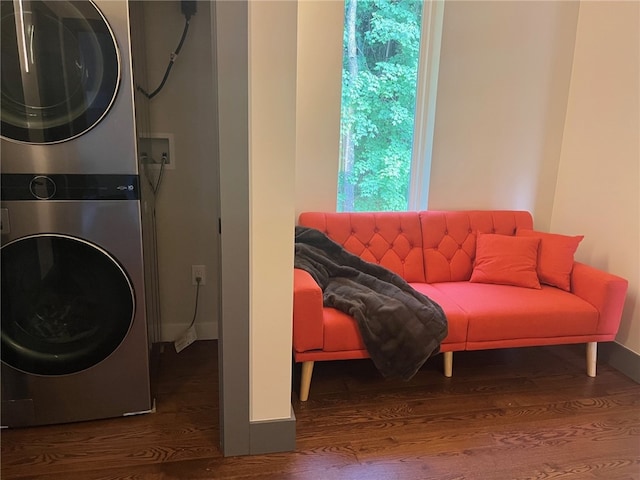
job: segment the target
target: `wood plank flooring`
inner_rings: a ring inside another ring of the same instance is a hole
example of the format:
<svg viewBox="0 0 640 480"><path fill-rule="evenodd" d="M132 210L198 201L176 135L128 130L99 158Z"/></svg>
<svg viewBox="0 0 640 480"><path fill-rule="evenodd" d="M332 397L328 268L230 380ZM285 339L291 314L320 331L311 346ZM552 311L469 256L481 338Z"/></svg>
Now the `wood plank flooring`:
<svg viewBox="0 0 640 480"><path fill-rule="evenodd" d="M431 359L410 382L383 381L369 360L316 363L309 402L300 403L295 392L292 399L297 418L297 447L295 452L247 457L224 458L219 450L217 348L215 341L199 341L177 355L169 345L161 357L156 399L157 412L143 416L1 431L1 479L79 480L250 479L361 480L565 479L640 480L640 385L610 367L600 363L596 379L585 376L584 345L455 353L453 378L442 377L442 355ZM294 379L299 379L299 367L295 367Z"/></svg>

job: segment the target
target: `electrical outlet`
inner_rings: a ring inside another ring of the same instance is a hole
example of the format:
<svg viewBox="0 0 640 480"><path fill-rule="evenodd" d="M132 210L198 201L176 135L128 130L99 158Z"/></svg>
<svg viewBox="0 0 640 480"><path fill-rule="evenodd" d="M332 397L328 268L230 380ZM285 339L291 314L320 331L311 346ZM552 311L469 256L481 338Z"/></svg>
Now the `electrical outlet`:
<svg viewBox="0 0 640 480"><path fill-rule="evenodd" d="M204 265L192 265L192 285L197 285L197 281L196 278L200 277L200 284L201 286L206 284L206 266Z"/></svg>

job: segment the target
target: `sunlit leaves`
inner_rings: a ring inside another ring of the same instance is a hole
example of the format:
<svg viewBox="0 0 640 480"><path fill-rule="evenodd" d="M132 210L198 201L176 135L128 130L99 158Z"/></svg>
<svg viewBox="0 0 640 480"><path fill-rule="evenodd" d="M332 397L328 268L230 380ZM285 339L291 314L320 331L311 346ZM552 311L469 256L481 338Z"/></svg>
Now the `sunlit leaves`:
<svg viewBox="0 0 640 480"><path fill-rule="evenodd" d="M356 29L357 57L357 72L354 76L350 74L346 52L348 39L345 34L345 59L343 65L342 116L341 133L343 144L348 140L354 147L352 151L342 148L342 155L353 155L351 159L343 158L341 164L348 167L340 171L338 205L341 210L350 207L344 203L347 195L353 195L353 209L357 211L401 210L407 209L408 189L410 174L414 120L416 84L420 38L422 2L411 0L357 0ZM355 0L347 0L347 9L350 2Z"/></svg>

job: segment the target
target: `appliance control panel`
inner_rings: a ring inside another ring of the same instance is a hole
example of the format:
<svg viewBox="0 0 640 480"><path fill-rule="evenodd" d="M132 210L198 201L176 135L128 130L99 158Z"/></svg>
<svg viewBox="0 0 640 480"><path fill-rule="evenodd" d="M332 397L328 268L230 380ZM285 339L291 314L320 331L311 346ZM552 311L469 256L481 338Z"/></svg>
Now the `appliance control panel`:
<svg viewBox="0 0 640 480"><path fill-rule="evenodd" d="M0 182L0 193L2 201L35 200L139 200L140 196L139 179L138 175L109 175L53 174L49 175L31 174L2 174Z"/></svg>

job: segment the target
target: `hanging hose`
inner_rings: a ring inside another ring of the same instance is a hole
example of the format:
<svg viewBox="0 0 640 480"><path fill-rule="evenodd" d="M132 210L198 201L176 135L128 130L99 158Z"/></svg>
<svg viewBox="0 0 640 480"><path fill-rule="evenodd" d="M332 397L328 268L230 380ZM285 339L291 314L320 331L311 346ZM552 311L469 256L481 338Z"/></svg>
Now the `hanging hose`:
<svg viewBox="0 0 640 480"><path fill-rule="evenodd" d="M181 50L187 35L188 29L189 29L190 19L187 15L186 17L185 24L181 39L175 52L172 53L170 57L170 61L165 71L164 76L159 86L151 93L146 92L141 86L137 86L137 90L144 94L148 99L152 99L161 91L165 84L169 76L171 70Z"/></svg>

